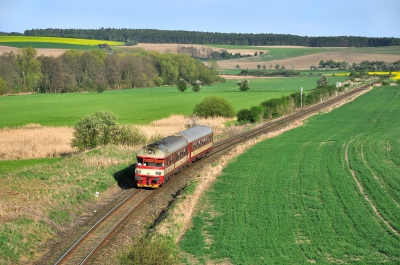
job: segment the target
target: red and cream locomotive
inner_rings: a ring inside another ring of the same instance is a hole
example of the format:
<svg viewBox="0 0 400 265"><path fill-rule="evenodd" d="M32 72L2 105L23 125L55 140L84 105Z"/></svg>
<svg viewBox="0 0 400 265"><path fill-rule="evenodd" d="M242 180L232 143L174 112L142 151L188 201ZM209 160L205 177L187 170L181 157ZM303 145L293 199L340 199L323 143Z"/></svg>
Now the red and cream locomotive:
<svg viewBox="0 0 400 265"><path fill-rule="evenodd" d="M184 167L205 156L212 150L213 142L213 134L212 129L208 126L196 126L167 137L143 147L137 154L137 160L135 172L135 178L138 187L147 187L156 188L160 186L169 179L172 175L176 173Z"/></svg>

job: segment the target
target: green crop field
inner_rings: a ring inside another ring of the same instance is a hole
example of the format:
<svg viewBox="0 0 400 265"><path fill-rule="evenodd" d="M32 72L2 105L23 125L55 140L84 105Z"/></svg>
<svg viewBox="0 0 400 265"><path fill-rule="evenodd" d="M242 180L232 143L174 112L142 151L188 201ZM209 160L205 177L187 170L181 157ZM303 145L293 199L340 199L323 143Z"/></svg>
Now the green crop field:
<svg viewBox="0 0 400 265"><path fill-rule="evenodd" d="M203 264L206 260L223 261L234 264L304 264L311 263L326 264L330 263L355 264L400 264L400 132L400 86L376 88L352 102L328 113L311 118L303 126L262 142L231 162L203 198L203 206L193 221L194 226L186 233L180 244L181 249L193 255ZM363 189L358 188L357 180ZM374 206L379 213L374 212Z"/></svg>
<svg viewBox="0 0 400 265"><path fill-rule="evenodd" d="M324 52L329 51L329 48L313 48L305 47L287 48L277 47L249 46L227 45L210 45L213 47L224 49L239 49L254 50L254 52L258 52L263 51L269 51L263 55L262 54L262 59L265 61L279 60L291 58Z"/></svg>
<svg viewBox="0 0 400 265"><path fill-rule="evenodd" d="M119 118L119 123L147 124L155 120L175 114L189 115L193 113L194 106L207 96L215 95L225 98L238 110L260 104L263 101L273 98L278 98L299 91L301 85L306 91L315 88L316 82L320 77L303 77L301 78L273 78L269 79L261 78L252 79L249 92L241 92L236 84L237 80L229 80L225 83L217 84L213 86L204 86L200 92L194 93L190 88L184 93L178 91L176 87L159 87L108 91L101 93L40 94L0 97L0 112L2 116L0 120L0 128L8 127L21 126L31 123L40 124L44 126L73 126L80 118L100 110L108 110L114 112ZM345 81L345 77L328 78L330 82Z"/></svg>

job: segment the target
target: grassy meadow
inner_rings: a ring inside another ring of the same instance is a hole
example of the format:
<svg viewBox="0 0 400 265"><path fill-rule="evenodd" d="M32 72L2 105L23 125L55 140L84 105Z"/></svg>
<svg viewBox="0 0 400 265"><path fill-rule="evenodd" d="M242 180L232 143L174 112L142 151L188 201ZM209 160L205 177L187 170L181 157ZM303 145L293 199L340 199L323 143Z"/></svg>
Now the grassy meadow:
<svg viewBox="0 0 400 265"><path fill-rule="evenodd" d="M127 187L128 179L134 174L129 166L134 162L136 150L133 148L109 146L61 159L40 159L40 163L34 160L24 160L22 164L17 161L5 161L0 165L6 167L0 178L0 185L2 192L0 199L0 264L33 264L35 260L40 257L41 251L45 251L46 247L41 248L41 244L45 243L47 239L54 238L59 233L64 230L81 216L94 214L88 210L93 204L107 198L107 194L119 190L118 185ZM100 192L100 198L95 198L95 192ZM27 161L31 162L30 166Z"/></svg>
<svg viewBox="0 0 400 265"><path fill-rule="evenodd" d="M400 86L376 88L353 101L329 113L312 117L303 126L259 143L232 161L202 198L197 215L192 219L193 227L187 231L180 243L180 249L194 256L201 264L215 263L240 264L304 264L311 263L328 264L332 263L353 264L400 264L400 140L399 136L400 120Z"/></svg>
<svg viewBox="0 0 400 265"><path fill-rule="evenodd" d="M119 122L125 124L147 124L155 120L167 117L173 114L191 115L193 111L194 106L207 96L219 96L227 99L234 107L236 111L259 104L263 101L273 98L277 98L299 91L301 85L306 92L316 87L316 81L321 77L282 78L252 78L249 91L241 92L236 84L237 80L229 80L225 83L217 84L213 86L204 86L200 92L194 93L190 87L183 93L178 91L176 87L159 87L108 91L101 93L94 92L90 93L38 94L0 97L0 112L3 116L0 120L0 128L20 126L33 123L45 126L74 126L80 118L100 110L108 110L114 112L119 118ZM329 82L345 81L347 77L330 77Z"/></svg>

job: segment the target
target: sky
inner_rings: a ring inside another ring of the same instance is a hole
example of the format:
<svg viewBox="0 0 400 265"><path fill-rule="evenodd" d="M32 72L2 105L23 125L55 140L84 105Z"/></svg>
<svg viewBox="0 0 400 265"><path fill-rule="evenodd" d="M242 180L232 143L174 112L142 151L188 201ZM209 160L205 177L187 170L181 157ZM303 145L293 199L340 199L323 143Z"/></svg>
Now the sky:
<svg viewBox="0 0 400 265"><path fill-rule="evenodd" d="M400 0L290 0L281 1L275 0L147 0L107 0L0 0L0 31L7 32L23 32L30 29L58 28L67 29L71 28L80 29L119 28L142 29L177 30L230 33L260 33L289 34L303 36L352 36L375 37L393 37L400 38Z"/></svg>

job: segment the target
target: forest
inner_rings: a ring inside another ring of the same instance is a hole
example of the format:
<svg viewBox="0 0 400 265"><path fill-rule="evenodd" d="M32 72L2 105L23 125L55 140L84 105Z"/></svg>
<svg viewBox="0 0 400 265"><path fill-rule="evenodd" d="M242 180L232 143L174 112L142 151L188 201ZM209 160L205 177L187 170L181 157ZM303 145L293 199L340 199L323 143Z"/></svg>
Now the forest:
<svg viewBox="0 0 400 265"><path fill-rule="evenodd" d="M120 41L124 42L128 45L134 45L138 43L165 43L188 44L204 44L227 45L242 45L249 46L272 45L285 45L315 47L367 47L390 46L400 46L400 38L386 37L339 36L334 36L326 37L320 36L316 37L285 34L276 34L228 33L210 32L171 30L141 29L129 29L125 28L119 29L111 28L89 29L58 29L48 28L46 29L33 29L24 31L24 36L38 36L57 37Z"/></svg>
<svg viewBox="0 0 400 265"><path fill-rule="evenodd" d="M179 79L183 79L190 84L196 83L198 81L205 85L213 84L216 80L221 80L213 69L205 66L202 62L187 55L179 54L164 54L146 51L137 48L119 49L111 54L104 49L99 49L87 51L68 50L58 57L48 56L37 56L37 51L32 47L18 49L17 53L11 52L4 52L0 57L0 94L27 92L52 93L59 93L89 91L96 91L101 92L107 89L119 89L171 85L175 85Z"/></svg>

